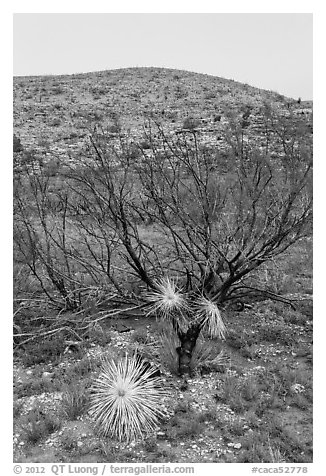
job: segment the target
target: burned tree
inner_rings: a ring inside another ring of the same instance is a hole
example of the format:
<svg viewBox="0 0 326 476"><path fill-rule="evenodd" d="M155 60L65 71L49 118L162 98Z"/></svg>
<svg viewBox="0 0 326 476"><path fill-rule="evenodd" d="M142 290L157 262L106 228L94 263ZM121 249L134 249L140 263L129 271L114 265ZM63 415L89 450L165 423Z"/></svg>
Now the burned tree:
<svg viewBox="0 0 326 476"><path fill-rule="evenodd" d="M186 371L198 336L204 325L216 320L215 335L221 335L222 323L218 309L228 302L259 293L275 299L286 300L259 287L250 280L251 274L264 263L279 256L293 244L311 233L312 203L311 191L312 155L310 134L304 123L291 123L291 127L266 115L266 133L260 140L249 138L240 124L233 124L223 136L223 146L202 144L196 131L189 131L176 135L168 135L159 124L149 124L144 130L146 146L122 140L114 144L100 132L94 133L90 140L89 154L85 159L83 172L71 173L70 178L82 192L90 217L103 216L104 226L114 229L122 249L121 255L132 274L142 282L145 299L148 291L159 299L168 299L168 276L176 284L170 297L172 303L179 291L185 293L189 303L185 309L174 308L170 315L179 339L180 372ZM205 299L205 306L198 309L198 301ZM220 166L223 161L223 172Z"/></svg>
<svg viewBox="0 0 326 476"><path fill-rule="evenodd" d="M188 372L198 336L205 330L212 336L223 337L225 330L220 311L228 303L259 294L283 301L287 300L259 286L252 278L253 273L264 264L281 256L290 246L311 233L312 205L312 157L311 132L304 120L276 117L269 109L265 114L260 137L250 135L250 130L234 117L226 129L216 137L211 133L210 141L201 140L198 130L180 131L176 134L166 132L161 125L152 122L145 125L142 140L132 141L122 134L113 137L98 129L93 132L79 162L63 168L61 174L53 176L42 169L29 168L17 178L15 190L15 244L18 255L32 272L50 301L66 310L79 311L88 301L88 293L100 288L107 295L120 297L120 302L133 302L171 323L179 340L178 353L180 373Z"/></svg>

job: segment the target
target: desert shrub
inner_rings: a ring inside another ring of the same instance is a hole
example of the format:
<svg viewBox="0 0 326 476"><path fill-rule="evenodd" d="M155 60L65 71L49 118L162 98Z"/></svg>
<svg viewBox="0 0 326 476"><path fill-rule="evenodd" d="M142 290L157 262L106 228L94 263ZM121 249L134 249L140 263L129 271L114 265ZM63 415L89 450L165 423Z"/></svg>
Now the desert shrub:
<svg viewBox="0 0 326 476"><path fill-rule="evenodd" d="M17 137L14 133L13 138L13 151L14 153L18 152L22 152L24 149L21 143L21 141L19 137Z"/></svg>
<svg viewBox="0 0 326 476"><path fill-rule="evenodd" d="M16 418L19 416L22 410L23 406L23 402L17 399L13 401L13 417Z"/></svg>
<svg viewBox="0 0 326 476"><path fill-rule="evenodd" d="M61 122L62 121L58 118L54 118L50 120L48 124L50 125L48 126L55 127L60 126Z"/></svg>
<svg viewBox="0 0 326 476"><path fill-rule="evenodd" d="M215 410L207 410L198 414L197 420L202 423L213 422L217 422L217 414Z"/></svg>
<svg viewBox="0 0 326 476"><path fill-rule="evenodd" d="M278 379L282 384L284 391L289 391L293 385L299 385L305 388L310 389L312 388L312 381L313 377L310 369L290 368L283 364L275 366L274 371Z"/></svg>
<svg viewBox="0 0 326 476"><path fill-rule="evenodd" d="M62 436L61 435L60 441L62 448L66 451L75 451L78 449L76 436L75 432L66 430Z"/></svg>
<svg viewBox="0 0 326 476"><path fill-rule="evenodd" d="M304 411L308 410L311 406L311 404L305 396L301 394L297 394L295 395L294 395L291 401L291 405L296 407Z"/></svg>
<svg viewBox="0 0 326 476"><path fill-rule="evenodd" d="M273 323L272 322L261 324L258 328L257 337L262 341L282 344L286 346L291 346L295 341L295 337L291 328L283 324L279 323Z"/></svg>
<svg viewBox="0 0 326 476"><path fill-rule="evenodd" d="M277 444L286 461L291 462L306 463L311 461L312 453L311 443L306 443L298 434L295 427L294 428L283 423L281 418L268 418L264 425L263 435L267 440L269 442L271 436Z"/></svg>
<svg viewBox="0 0 326 476"><path fill-rule="evenodd" d="M191 406L189 401L185 400L184 401L180 401L176 406L174 410L174 414L186 413L191 411Z"/></svg>
<svg viewBox="0 0 326 476"><path fill-rule="evenodd" d="M155 438L151 437L147 438L146 438L142 444L142 446L146 452L154 452L157 448L157 442Z"/></svg>
<svg viewBox="0 0 326 476"><path fill-rule="evenodd" d="M224 403L229 403L234 396L239 394L238 393L238 380L239 380L238 376L228 373L223 380L218 382L218 384L217 391L215 395L215 399L218 401L222 401Z"/></svg>
<svg viewBox="0 0 326 476"><path fill-rule="evenodd" d="M233 395L227 403L230 408L235 412L239 414L242 414L249 406L245 400L243 398L241 394L237 393Z"/></svg>
<svg viewBox="0 0 326 476"><path fill-rule="evenodd" d="M284 321L289 324L301 325L305 325L307 321L307 317L299 311L295 311L291 309L287 309L285 313L284 311L283 317L284 315Z"/></svg>
<svg viewBox="0 0 326 476"><path fill-rule="evenodd" d="M260 425L260 420L253 409L250 409L244 413L244 418L247 423L248 426L252 429L258 429Z"/></svg>
<svg viewBox="0 0 326 476"><path fill-rule="evenodd" d="M217 94L213 91L207 91L209 92L205 92L204 97L204 99L208 100L213 99L215 99L216 95Z"/></svg>
<svg viewBox="0 0 326 476"><path fill-rule="evenodd" d="M259 385L256 379L255 378L251 376L244 381L241 387L241 394L246 401L252 401L256 399L260 393L260 390Z"/></svg>
<svg viewBox="0 0 326 476"><path fill-rule="evenodd" d="M43 167L43 171L44 177L56 177L59 173L61 166L60 162L58 159L54 159L46 162Z"/></svg>
<svg viewBox="0 0 326 476"><path fill-rule="evenodd" d="M256 349L252 346L246 345L245 347L241 348L239 353L244 357L252 360L256 355Z"/></svg>
<svg viewBox="0 0 326 476"><path fill-rule="evenodd" d="M61 86L57 85L58 86L53 86L51 90L51 93L54 95L60 95L64 93L65 92L63 88Z"/></svg>
<svg viewBox="0 0 326 476"><path fill-rule="evenodd" d="M184 121L182 126L184 129L188 129L190 130L194 129L200 125L200 121L198 119L190 118L192 117L187 117Z"/></svg>
<svg viewBox="0 0 326 476"><path fill-rule="evenodd" d="M62 397L62 409L65 416L70 420L76 420L80 416L84 414L88 406L89 396L84 384L79 384L79 386L75 383L65 387Z"/></svg>
<svg viewBox="0 0 326 476"><path fill-rule="evenodd" d="M175 95L176 99L179 99L184 98L188 96L188 92L184 87L179 84L178 83L175 89Z"/></svg>
<svg viewBox="0 0 326 476"><path fill-rule="evenodd" d="M27 397L30 396L43 394L41 393L53 392L60 389L60 382L54 382L50 380L43 378L38 378L27 382L15 383L14 388L14 393L17 398Z"/></svg>
<svg viewBox="0 0 326 476"><path fill-rule="evenodd" d="M191 361L191 366L192 370L203 368L213 371L217 369L226 368L230 363L230 358L221 347L221 346L218 342L206 340L202 335L197 341L194 350Z"/></svg>
<svg viewBox="0 0 326 476"><path fill-rule="evenodd" d="M227 334L226 337L226 343L228 346L237 350L241 349L247 346L247 342L243 335L243 334L231 329Z"/></svg>
<svg viewBox="0 0 326 476"><path fill-rule="evenodd" d="M246 429L244 429L244 420L238 416L230 418L229 415L226 419L226 417L219 416L217 420L217 425L222 431L225 438L229 438L231 434L231 436L242 436L246 433Z"/></svg>
<svg viewBox="0 0 326 476"><path fill-rule="evenodd" d="M151 148L151 143L147 140L145 139L140 142L140 147L145 150L147 150Z"/></svg>
<svg viewBox="0 0 326 476"><path fill-rule="evenodd" d="M101 359L92 359L85 356L81 360L70 366L66 369L63 378L65 382L70 383L68 382L78 381L87 377L93 372L99 369L101 365Z"/></svg>
<svg viewBox="0 0 326 476"><path fill-rule="evenodd" d="M265 379L262 384L260 380L261 376L254 376L252 375L240 378L236 375L228 373L223 380L219 382L216 393L214 397L218 402L222 402L228 405L233 410L238 413L242 413L251 410L255 412L258 416L262 416L269 408L275 408L281 405L281 401L278 394L280 387L271 381Z"/></svg>
<svg viewBox="0 0 326 476"><path fill-rule="evenodd" d="M141 344L146 344L148 341L148 333L146 328L139 328L135 330L132 335L131 338L132 341Z"/></svg>
<svg viewBox="0 0 326 476"><path fill-rule="evenodd" d="M196 414L192 412L188 412L183 414L178 413L171 417L165 430L168 438L173 440L181 438L191 438L196 436L202 432L204 427L204 424L196 419Z"/></svg>
<svg viewBox="0 0 326 476"><path fill-rule="evenodd" d="M274 261L265 266L265 269L261 271L261 276L265 283L265 288L268 290L277 294L285 294L294 291L295 285L293 276L287 275L281 267L276 265Z"/></svg>
<svg viewBox="0 0 326 476"><path fill-rule="evenodd" d="M105 458L105 462L117 462L118 460L118 455L117 453L118 451L116 447L116 442L110 440L106 438L104 441L104 439L100 440L99 449L101 455Z"/></svg>
<svg viewBox="0 0 326 476"><path fill-rule="evenodd" d="M263 434L255 432L245 436L241 440L242 450L237 461L241 463L284 463L286 460L284 456L281 452L279 445L276 443L272 444L268 434L264 433Z"/></svg>
<svg viewBox="0 0 326 476"><path fill-rule="evenodd" d="M88 343L94 343L96 344L104 347L111 343L112 339L110 332L104 330L102 326L98 325L90 325L89 328L87 336Z"/></svg>
<svg viewBox="0 0 326 476"><path fill-rule="evenodd" d="M26 366L31 366L37 364L57 361L63 353L66 347L65 341L61 338L57 336L53 336L46 339L34 341L29 342L25 347L24 353L21 354L22 363Z"/></svg>
<svg viewBox="0 0 326 476"><path fill-rule="evenodd" d="M307 320L313 320L313 307L312 300L305 300L307 301L302 301L296 304L296 307L298 311L300 311L301 314L306 317Z"/></svg>
<svg viewBox="0 0 326 476"><path fill-rule="evenodd" d="M22 428L24 436L27 442L34 444L43 438L56 431L61 428L61 422L56 416L51 413L46 413L42 411L38 406L29 412L26 416L22 424Z"/></svg>
<svg viewBox="0 0 326 476"><path fill-rule="evenodd" d="M21 161L23 165L27 165L32 164L37 161L36 152L35 150L24 150L23 152Z"/></svg>
<svg viewBox="0 0 326 476"><path fill-rule="evenodd" d="M108 127L108 130L110 133L117 134L121 131L121 126L117 123L115 124L113 124Z"/></svg>

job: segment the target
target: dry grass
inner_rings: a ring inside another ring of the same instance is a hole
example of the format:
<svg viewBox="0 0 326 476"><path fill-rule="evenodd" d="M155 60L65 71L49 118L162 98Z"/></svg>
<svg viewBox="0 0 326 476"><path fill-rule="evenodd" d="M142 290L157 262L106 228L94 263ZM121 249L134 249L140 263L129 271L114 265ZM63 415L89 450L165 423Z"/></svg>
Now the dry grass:
<svg viewBox="0 0 326 476"><path fill-rule="evenodd" d="M202 366L206 366L214 368L218 366L225 367L230 365L230 358L223 349L218 348L215 343L210 342L201 337L198 338L192 357L191 365L193 370Z"/></svg>
<svg viewBox="0 0 326 476"><path fill-rule="evenodd" d="M84 385L78 385L74 384L67 386L62 396L62 408L64 413L67 418L71 420L75 420L85 412L87 408L88 402L88 393L86 390Z"/></svg>

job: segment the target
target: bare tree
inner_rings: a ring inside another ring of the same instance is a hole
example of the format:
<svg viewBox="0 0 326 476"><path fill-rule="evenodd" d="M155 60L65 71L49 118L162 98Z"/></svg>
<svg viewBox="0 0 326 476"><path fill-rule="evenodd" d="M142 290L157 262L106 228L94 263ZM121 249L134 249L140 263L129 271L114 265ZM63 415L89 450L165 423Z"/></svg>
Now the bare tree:
<svg viewBox="0 0 326 476"><path fill-rule="evenodd" d="M123 250L120 254L134 275L138 277L148 290L166 297L167 286L160 294L160 285L167 276L178 279L182 291L189 295L194 303L203 298L216 306L260 292L275 299L287 300L252 284L249 276L262 264L278 257L293 244L311 233L312 205L311 181L312 171L311 135L303 123L275 119L272 115L266 114L266 130L259 137L249 138L247 130L235 122L224 134L222 148L200 142L196 129L171 136L158 124L148 123L144 129L146 146L126 140L112 141L99 129L90 138L89 149L83 160L83 166L71 171L69 178L82 195L90 217L101 217L103 226L115 235ZM200 320L197 313L182 311L180 320L177 315L172 320L180 341L179 354L186 353L190 358L200 331L207 321L207 313ZM187 314L189 326L185 328L180 324ZM222 159L225 167L222 174L219 166ZM217 326L215 334L220 335L221 328ZM219 316L215 308L212 315Z"/></svg>
<svg viewBox="0 0 326 476"><path fill-rule="evenodd" d="M89 220L85 214L85 205L78 200L79 195L74 194L73 187L68 185L61 175L53 175L35 161L21 167L20 173L15 175L14 188L14 260L20 271L15 277L14 312L15 342L21 343L36 337L41 337L63 330L75 336L86 334L88 324L85 319L91 313L92 319L101 318L106 311L109 301L115 298L117 293L123 294L116 282L111 267L111 257L117 245L114 234L93 220ZM33 323L23 317L31 308L39 310L38 316L33 318ZM41 296L46 296L46 302ZM23 276L23 280L18 277Z"/></svg>
<svg viewBox="0 0 326 476"><path fill-rule="evenodd" d="M200 332L205 328L213 336L223 337L225 330L219 310L225 303L259 294L286 302L286 299L256 285L252 278L253 272L264 263L276 259L293 244L311 233L312 205L312 156L311 131L304 120L276 116L270 109L266 108L260 133L253 136L247 124L244 128L242 116L230 118L230 125L216 137L201 140L199 131L195 129L168 134L158 122L145 123L142 141L134 141L121 135L117 138L98 128L90 135L89 142L78 163L65 168L61 175L49 174L46 169L29 164L15 179L15 243L17 255L36 278L42 291L53 304L67 310L80 311L95 286L112 298L110 305L116 305L115 297L120 296L119 303L140 305L171 322L180 341L177 349L180 373L189 371L191 358Z"/></svg>

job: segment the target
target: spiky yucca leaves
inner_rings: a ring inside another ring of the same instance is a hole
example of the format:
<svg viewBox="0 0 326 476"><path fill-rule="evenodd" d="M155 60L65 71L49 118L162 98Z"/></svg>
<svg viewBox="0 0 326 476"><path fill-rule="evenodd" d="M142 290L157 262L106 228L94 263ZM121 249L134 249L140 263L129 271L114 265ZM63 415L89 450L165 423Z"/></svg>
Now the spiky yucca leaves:
<svg viewBox="0 0 326 476"><path fill-rule="evenodd" d="M149 293L147 297L151 304L148 314L152 314L154 313L162 319L168 320L177 319L180 328L186 327L188 323L187 316L190 309L187 300L187 295L178 288L176 282L172 279L166 277L155 283L157 289Z"/></svg>
<svg viewBox="0 0 326 476"><path fill-rule="evenodd" d="M129 441L144 437L150 432L157 428L158 418L165 415L162 409L162 398L167 392L160 385L160 377L152 377L156 369L144 369L143 365L135 355L130 357L126 355L124 359L117 361L104 361L101 373L94 383L92 388L90 412L96 421L100 434L109 435L121 441Z"/></svg>
<svg viewBox="0 0 326 476"><path fill-rule="evenodd" d="M196 343L191 360L191 368L193 371L203 365L208 366L228 366L230 363L230 357L226 354L224 350L215 345L217 344L206 340L203 336L200 336ZM162 364L168 368L173 374L178 375L179 368L178 367L178 354L176 349L180 344L180 340L172 327L164 330L161 334L161 342L160 355Z"/></svg>
<svg viewBox="0 0 326 476"><path fill-rule="evenodd" d="M222 339L225 339L226 328L223 321L219 310L216 304L210 300L203 296L199 297L194 306L195 316L196 314L196 320L202 320L202 328L207 330L211 337L218 337Z"/></svg>
<svg viewBox="0 0 326 476"><path fill-rule="evenodd" d="M203 296L198 297L196 300L188 300L187 294L178 289L176 282L167 276L156 283L156 290L148 294L148 299L151 303L148 314L154 313L163 319L171 320L176 319L181 330L186 330L191 321L202 321L202 327L207 330L211 337L216 337L225 338L226 328L223 322L219 309L215 303Z"/></svg>

